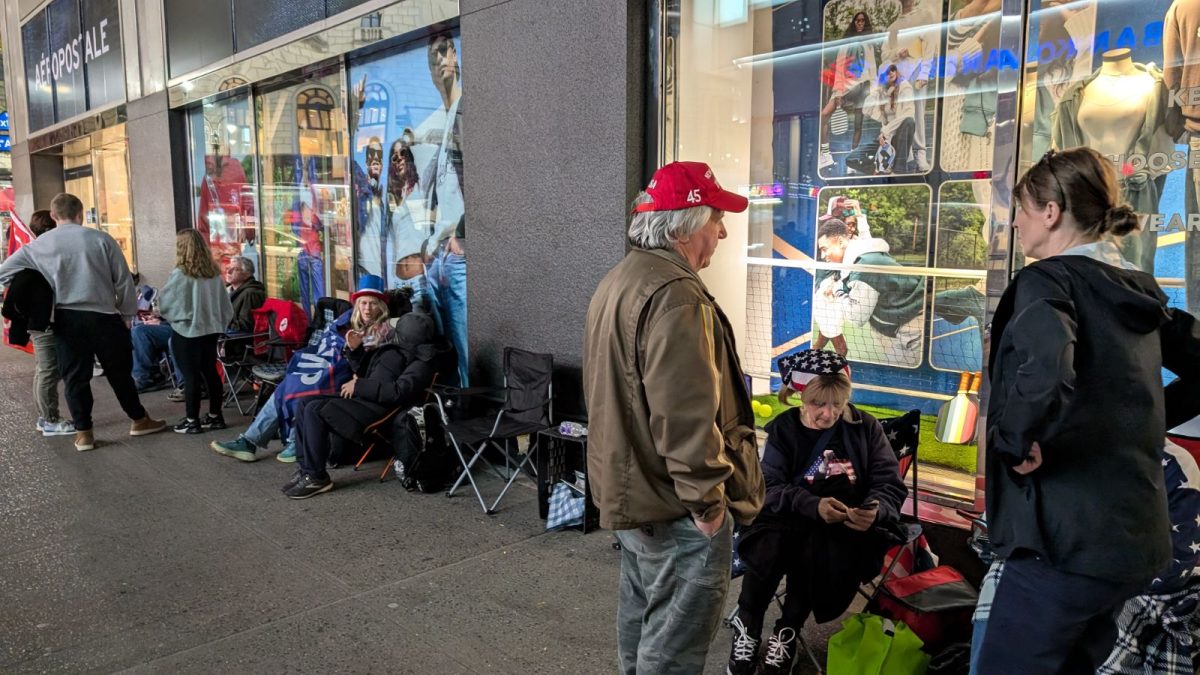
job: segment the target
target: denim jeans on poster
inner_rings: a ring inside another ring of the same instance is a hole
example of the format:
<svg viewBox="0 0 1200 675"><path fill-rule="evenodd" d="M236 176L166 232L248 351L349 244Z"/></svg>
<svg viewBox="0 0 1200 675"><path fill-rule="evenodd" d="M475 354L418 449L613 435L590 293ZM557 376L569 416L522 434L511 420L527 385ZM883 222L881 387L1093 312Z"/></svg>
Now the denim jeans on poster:
<svg viewBox="0 0 1200 675"><path fill-rule="evenodd" d="M428 292L434 315L443 334L453 345L457 353L458 360L459 386L468 387L467 322L467 276L465 256L449 252L440 246L437 254L428 266L426 275Z"/></svg>
<svg viewBox="0 0 1200 675"><path fill-rule="evenodd" d="M311 317L317 301L321 297L325 296L323 262L320 258L301 251L297 259L298 273L298 282L301 304L305 312Z"/></svg>

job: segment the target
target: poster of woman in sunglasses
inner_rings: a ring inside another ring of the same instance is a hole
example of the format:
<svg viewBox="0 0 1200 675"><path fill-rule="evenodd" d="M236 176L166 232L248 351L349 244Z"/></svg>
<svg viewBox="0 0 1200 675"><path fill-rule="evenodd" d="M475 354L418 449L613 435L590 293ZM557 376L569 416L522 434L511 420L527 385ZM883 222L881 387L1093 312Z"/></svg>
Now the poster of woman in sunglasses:
<svg viewBox="0 0 1200 675"><path fill-rule="evenodd" d="M446 336L455 344L460 360L460 378L466 383L466 275L462 153L461 149L462 93L458 35L445 31L393 53L352 63L353 155L352 182L355 196L356 272L381 275L389 288L411 288L414 305L431 313Z"/></svg>

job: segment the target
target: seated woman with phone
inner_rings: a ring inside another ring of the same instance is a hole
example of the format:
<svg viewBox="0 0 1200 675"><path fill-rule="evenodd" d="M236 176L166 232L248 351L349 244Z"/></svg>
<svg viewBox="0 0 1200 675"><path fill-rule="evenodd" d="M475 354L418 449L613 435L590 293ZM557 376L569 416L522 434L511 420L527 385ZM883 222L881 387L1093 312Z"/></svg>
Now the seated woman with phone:
<svg viewBox="0 0 1200 675"><path fill-rule="evenodd" d="M768 438L762 463L767 492L763 509L753 524L739 536L738 552L747 569L742 581L728 671L732 675L758 672L758 655L764 616L784 576L788 578L781 616L770 637L761 664L763 673L789 673L799 633L810 612L821 623L838 617L850 606L859 584L878 575L886 549L893 543L883 530L899 521L899 512L907 492L899 473L896 457L878 420L849 403L851 388L848 361L832 351L807 350L779 360L783 384L778 396L785 405L798 392L802 406L784 412L767 426Z"/></svg>

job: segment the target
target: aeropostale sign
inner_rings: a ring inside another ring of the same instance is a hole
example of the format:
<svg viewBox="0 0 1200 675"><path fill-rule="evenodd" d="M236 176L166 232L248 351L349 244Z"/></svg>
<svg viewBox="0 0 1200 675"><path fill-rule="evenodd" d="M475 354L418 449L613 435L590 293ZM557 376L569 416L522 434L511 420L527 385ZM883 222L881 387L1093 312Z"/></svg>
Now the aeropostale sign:
<svg viewBox="0 0 1200 675"><path fill-rule="evenodd" d="M79 69L83 64L91 62L109 52L112 46L108 42L108 18L102 18L98 25L92 26L76 36L70 43L60 46L48 55L44 52L34 68L36 86L41 87L51 80L59 80L63 74L69 74Z"/></svg>
<svg viewBox="0 0 1200 675"><path fill-rule="evenodd" d="M32 132L107 104L125 100L125 86L118 0L54 0L21 25L22 45L28 100L28 119Z"/></svg>

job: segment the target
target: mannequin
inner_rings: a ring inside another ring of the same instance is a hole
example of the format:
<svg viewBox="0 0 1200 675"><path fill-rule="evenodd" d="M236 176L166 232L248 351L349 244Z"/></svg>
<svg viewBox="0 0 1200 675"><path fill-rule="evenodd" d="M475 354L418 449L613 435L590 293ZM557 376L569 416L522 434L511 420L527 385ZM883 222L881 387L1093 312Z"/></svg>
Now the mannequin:
<svg viewBox="0 0 1200 675"><path fill-rule="evenodd" d="M1064 93L1052 116L1052 142L1055 149L1089 146L1119 162L1121 168L1132 165L1132 158L1140 158L1137 170L1120 172L1122 196L1139 214L1157 213L1160 195L1168 168L1152 165L1147 161L1154 155L1166 156L1175 149L1164 123L1167 97L1162 74L1153 64L1139 64L1132 61L1129 48L1104 52L1100 69L1084 80L1072 84ZM1146 230L1123 237L1121 248L1123 256L1143 271L1153 273L1157 244L1157 233Z"/></svg>
<svg viewBox="0 0 1200 675"><path fill-rule="evenodd" d="M1136 68L1132 60L1130 49L1124 48L1103 53L1098 76L1083 89L1083 96L1078 112L1077 120L1088 146L1107 156L1121 156L1129 153L1142 129L1150 99L1156 95L1156 80L1150 73Z"/></svg>

